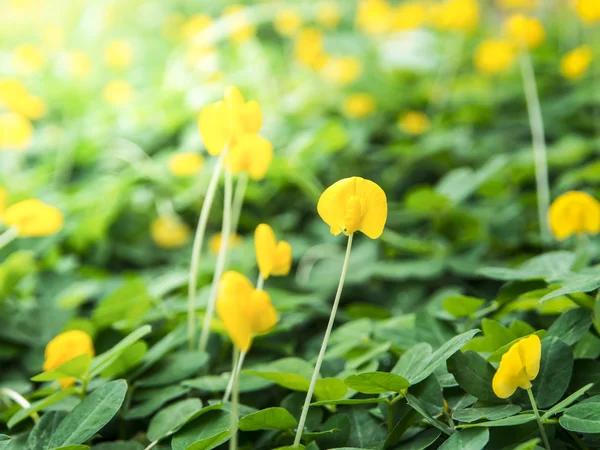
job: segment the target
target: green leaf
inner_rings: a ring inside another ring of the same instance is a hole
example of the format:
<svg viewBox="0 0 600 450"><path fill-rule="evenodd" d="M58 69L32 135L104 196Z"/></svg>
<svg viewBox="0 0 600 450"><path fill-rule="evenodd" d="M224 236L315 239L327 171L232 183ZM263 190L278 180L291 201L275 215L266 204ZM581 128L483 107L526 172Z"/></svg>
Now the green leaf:
<svg viewBox="0 0 600 450"><path fill-rule="evenodd" d="M229 439L230 415L228 412L219 410L212 411L189 423L175 434L172 441L172 450L201 450L213 448Z"/></svg>
<svg viewBox="0 0 600 450"><path fill-rule="evenodd" d="M95 444L91 450L144 450L144 446L137 442L131 441L116 441L114 442L106 442Z"/></svg>
<svg viewBox="0 0 600 450"><path fill-rule="evenodd" d="M441 434L439 430L433 429L428 429L414 437L408 441L402 441L401 450L423 450L427 448L437 440Z"/></svg>
<svg viewBox="0 0 600 450"><path fill-rule="evenodd" d="M10 418L7 424L9 428L13 427L30 416L30 415L48 407L49 406L75 393L76 389L75 387L71 387L64 390L59 391L51 395L33 403L27 408L20 410Z"/></svg>
<svg viewBox="0 0 600 450"><path fill-rule="evenodd" d="M454 434L439 447L439 450L480 450L486 447L489 440L489 430L485 429L470 429L462 430Z"/></svg>
<svg viewBox="0 0 600 450"><path fill-rule="evenodd" d="M400 358L392 370L391 373L402 376L410 381L411 379L420 374L420 368L424 360L429 360L433 352L431 345L428 343L419 343L407 350Z"/></svg>
<svg viewBox="0 0 600 450"><path fill-rule="evenodd" d="M594 291L600 287L600 278L598 275L586 276L581 276L581 275L568 282L561 287L547 294L540 299L540 303L560 296L569 294Z"/></svg>
<svg viewBox="0 0 600 450"><path fill-rule="evenodd" d="M58 447L52 450L88 450L91 448L89 447L90 446L78 444L80 445L70 445Z"/></svg>
<svg viewBox="0 0 600 450"><path fill-rule="evenodd" d="M551 279L567 274L575 259L575 253L566 251L553 251L532 258L514 269L494 267L487 267L476 271L481 275L494 279L508 281L519 280Z"/></svg>
<svg viewBox="0 0 600 450"><path fill-rule="evenodd" d="M346 395L347 391L347 387L344 381L340 380L336 378L324 378L322 379L317 379L314 392L316 398L320 400L335 400L342 399Z"/></svg>
<svg viewBox="0 0 600 450"><path fill-rule="evenodd" d="M178 402L168 406L157 413L150 422L148 429L147 436L150 441L156 441L164 438L174 433L182 427L193 418L202 408L202 402L196 398L190 398Z"/></svg>
<svg viewBox="0 0 600 450"><path fill-rule="evenodd" d="M574 359L571 348L561 340L557 338L551 337L542 340L542 350L539 374L534 381L532 390L539 408L546 408L551 406L558 402L565 392L569 384L572 375Z"/></svg>
<svg viewBox="0 0 600 450"><path fill-rule="evenodd" d="M409 381L405 378L391 373L381 372L367 372L347 377L344 381L347 386L359 392L366 394L380 394L394 392L399 393L405 391L410 385Z"/></svg>
<svg viewBox="0 0 600 450"><path fill-rule="evenodd" d="M110 365L106 369L102 371L101 376L104 378L114 378L126 373L141 361L147 350L147 344L143 341L138 341L124 350L120 356Z"/></svg>
<svg viewBox="0 0 600 450"><path fill-rule="evenodd" d="M65 411L50 411L44 414L34 427L29 435L25 446L25 450L44 450L48 448L48 444L57 427L67 414Z"/></svg>
<svg viewBox="0 0 600 450"><path fill-rule="evenodd" d="M503 402L494 393L492 389L492 380L495 374L494 368L483 358L478 354L469 350L464 352L458 352L448 359L447 364L448 371L453 375L461 388L465 391L481 400L494 403Z"/></svg>
<svg viewBox="0 0 600 450"><path fill-rule="evenodd" d="M93 391L85 400L72 410L60 424L53 435L48 446L51 448L68 445L80 444L86 441L103 428L118 411L124 400L127 389L127 383L123 380L116 380L105 384Z"/></svg>
<svg viewBox="0 0 600 450"><path fill-rule="evenodd" d="M564 428L570 431L582 433L600 433L600 396L596 396L585 400L567 409L563 414L559 420L560 425Z"/></svg>
<svg viewBox="0 0 600 450"><path fill-rule="evenodd" d="M315 436L315 440L320 449L331 449L346 446L350 435L352 425L349 417L345 414L335 414L327 419L327 421L323 424L322 429L327 431L338 430L329 434L323 434L319 436ZM302 433L306 440L307 438L307 433Z"/></svg>
<svg viewBox="0 0 600 450"><path fill-rule="evenodd" d="M520 412L521 411L521 407L517 405L508 404L504 405L485 407L469 408L455 411L452 416L453 419L461 422L471 423L481 419L486 419L492 421L512 416Z"/></svg>
<svg viewBox="0 0 600 450"><path fill-rule="evenodd" d="M140 367L131 375L131 379L139 378L142 375L157 362L163 358L167 354L177 348L186 341L187 326L183 325L177 328L165 336L150 348L143 358Z"/></svg>
<svg viewBox="0 0 600 450"><path fill-rule="evenodd" d="M73 377L80 379L83 374L89 369L92 359L91 355L85 354L76 357L64 363L54 370L52 371L44 372L31 378L32 381L40 382L57 380L62 378Z"/></svg>
<svg viewBox="0 0 600 450"><path fill-rule="evenodd" d="M136 391L136 400L140 394L143 395L142 402L131 408L124 414L125 418L130 419L143 418L148 416L155 412L164 404L174 399L182 396L188 393L191 389L178 385L174 385L163 388L151 389Z"/></svg>
<svg viewBox="0 0 600 450"><path fill-rule="evenodd" d="M151 332L152 328L148 325L145 325L132 332L109 350L95 357L92 361L90 368L90 377L94 377L98 375L108 367L128 348L145 336Z"/></svg>
<svg viewBox="0 0 600 450"><path fill-rule="evenodd" d="M143 281L139 278L135 278L126 281L123 285L111 294L101 300L92 315L92 319L97 328L102 328L112 326L117 323L121 322L128 326L135 324L152 304L152 299L149 295Z"/></svg>
<svg viewBox="0 0 600 450"><path fill-rule="evenodd" d="M486 302L483 299L461 295L446 297L443 302L443 308L453 316L457 318L470 316L482 306Z"/></svg>
<svg viewBox="0 0 600 450"><path fill-rule="evenodd" d="M453 431L447 425L443 423L431 416L427 410L426 406L418 399L408 392L405 397L409 405L414 409L422 416L432 425L444 433L448 435L452 435Z"/></svg>
<svg viewBox="0 0 600 450"><path fill-rule="evenodd" d="M310 380L296 373L287 372L267 371L245 370L243 373L269 380L281 386L294 391L307 392L310 385ZM315 396L321 400L336 400L342 398L346 394L347 390L346 386L343 381L333 378L326 378L322 379L318 379L315 385Z"/></svg>
<svg viewBox="0 0 600 450"><path fill-rule="evenodd" d="M240 430L245 431L250 431L274 429L282 430L291 429L297 426L297 421L285 408L277 407L271 407L247 415L241 418L238 425Z"/></svg>
<svg viewBox="0 0 600 450"><path fill-rule="evenodd" d="M154 387L168 385L184 379L198 372L207 365L209 358L207 353L195 351L180 351L164 358L155 365L155 367L142 378L137 381L136 385L142 387Z"/></svg>
<svg viewBox="0 0 600 450"><path fill-rule="evenodd" d="M319 401L311 403L311 406L322 406L345 405L370 404L374 404L387 402L389 400L384 397L375 397L377 398L349 399L329 400Z"/></svg>
<svg viewBox="0 0 600 450"><path fill-rule="evenodd" d="M591 312L581 308L575 308L562 313L560 317L553 323L547 331L546 338L551 337L555 337L561 339L568 345L573 345L581 339L589 329L592 323L592 316Z"/></svg>
<svg viewBox="0 0 600 450"><path fill-rule="evenodd" d="M544 420L562 411L571 405L575 401L591 388L595 385L593 383L589 383L578 390L560 402L555 405L546 412L542 417Z"/></svg>
<svg viewBox="0 0 600 450"><path fill-rule="evenodd" d="M536 418L534 414L521 414L497 420L491 421L482 422L471 424L467 424L458 426L455 428L487 427L502 427L519 425L534 421Z"/></svg>

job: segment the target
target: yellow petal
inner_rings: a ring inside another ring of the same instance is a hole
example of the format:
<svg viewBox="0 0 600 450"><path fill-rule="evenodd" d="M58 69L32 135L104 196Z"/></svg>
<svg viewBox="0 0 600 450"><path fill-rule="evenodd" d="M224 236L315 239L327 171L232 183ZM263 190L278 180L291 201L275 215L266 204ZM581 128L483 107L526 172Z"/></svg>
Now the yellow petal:
<svg viewBox="0 0 600 450"><path fill-rule="evenodd" d="M323 192L318 202L317 209L318 213L324 222L330 226L330 230L332 234L337 235L346 230L345 224L346 208L349 198L353 196L355 191L355 177L340 180L329 187Z"/></svg>
<svg viewBox="0 0 600 450"><path fill-rule="evenodd" d="M372 239L376 239L382 234L387 218L387 200L384 191L374 182L358 177L356 189L357 195L362 201L362 221L359 230Z"/></svg>
<svg viewBox="0 0 600 450"><path fill-rule="evenodd" d="M45 361L43 367L44 372L54 370L61 365L76 357L84 354L88 354L94 356L94 351L93 342L90 336L82 330L71 330L60 334L51 340L47 345L45 351Z"/></svg>
<svg viewBox="0 0 600 450"><path fill-rule="evenodd" d="M200 155L194 152L183 152L172 156L169 160L169 169L172 174L178 177L184 177L196 174L202 168L204 160Z"/></svg>
<svg viewBox="0 0 600 450"><path fill-rule="evenodd" d="M224 102L217 102L208 105L201 111L198 122L199 130L205 146L208 153L214 156L219 155L224 148L228 140L230 132L227 123L227 109Z"/></svg>
<svg viewBox="0 0 600 450"><path fill-rule="evenodd" d="M252 339L252 328L251 323L244 310L245 305L250 301L254 288L248 279L239 273L234 271L228 271L222 276L219 286L219 293L217 303L217 312L228 334L238 349L242 351L248 351L251 345Z"/></svg>
<svg viewBox="0 0 600 450"><path fill-rule="evenodd" d="M533 334L519 341L519 353L524 366L525 372L529 380L534 380L537 376L539 372L541 356L541 342L538 336Z"/></svg>
<svg viewBox="0 0 600 450"><path fill-rule="evenodd" d="M4 212L2 219L6 226L12 227L16 227L20 236L25 237L35 237L51 235L57 232L62 228L63 222L63 216L59 210L36 199L28 199L9 206Z"/></svg>
<svg viewBox="0 0 600 450"><path fill-rule="evenodd" d="M494 392L496 396L503 399L507 398L514 394L518 386L515 383L513 378L507 374L505 370L503 370L501 365L494 375L492 382L492 387Z"/></svg>
<svg viewBox="0 0 600 450"><path fill-rule="evenodd" d="M280 241L277 245L275 251L274 263L271 275L278 276L287 276L290 272L292 261L292 250L291 246L288 242L284 241Z"/></svg>
<svg viewBox="0 0 600 450"><path fill-rule="evenodd" d="M271 143L265 138L259 135L244 134L238 138L230 150L227 160L228 166L232 173L247 172L252 179L257 180L264 178L272 160L273 156L273 151Z"/></svg>
<svg viewBox="0 0 600 450"><path fill-rule="evenodd" d="M246 303L244 308L246 313L249 318L253 334L258 334L265 333L272 329L277 324L278 319L276 311L272 304L270 297L264 290L254 290L248 302Z"/></svg>
<svg viewBox="0 0 600 450"><path fill-rule="evenodd" d="M257 263L262 277L266 280L271 275L274 264L277 246L275 234L270 226L266 224L261 224L256 228L254 240Z"/></svg>
<svg viewBox="0 0 600 450"><path fill-rule="evenodd" d="M242 114L245 133L255 134L259 131L262 126L263 119L261 109L259 103L255 100L249 100L244 106L242 110Z"/></svg>
<svg viewBox="0 0 600 450"><path fill-rule="evenodd" d="M597 234L600 230L600 204L595 198L588 194L580 191L570 191L558 197L552 204L549 211L549 222L552 233L558 239L567 239L570 235L580 233Z"/></svg>

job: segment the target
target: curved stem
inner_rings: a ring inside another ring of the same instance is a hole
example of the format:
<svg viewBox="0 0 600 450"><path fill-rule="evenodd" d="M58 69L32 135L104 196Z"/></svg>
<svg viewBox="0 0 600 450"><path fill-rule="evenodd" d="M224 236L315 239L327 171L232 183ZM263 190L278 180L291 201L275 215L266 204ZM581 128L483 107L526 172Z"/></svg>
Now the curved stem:
<svg viewBox="0 0 600 450"><path fill-rule="evenodd" d="M542 241L547 242L550 237L547 216L550 203L550 194L547 155L545 139L544 125L533 66L528 51L523 49L520 59L520 63L527 108L532 137L532 141L534 156L534 165L537 191L538 213Z"/></svg>
<svg viewBox="0 0 600 450"><path fill-rule="evenodd" d="M4 395L16 403L24 409L28 408L32 405L20 394L12 389L8 388L0 388L0 395ZM39 420L39 416L37 413L33 413L30 416L36 424Z"/></svg>
<svg viewBox="0 0 600 450"><path fill-rule="evenodd" d="M248 173L242 173L238 178L235 190L232 207L231 231L232 235L235 235L237 231L241 212L248 183Z"/></svg>
<svg viewBox="0 0 600 450"><path fill-rule="evenodd" d="M233 387L233 382L234 378L239 377L241 370L242 365L246 356L246 352L240 352L239 357L235 357L235 361L226 390L223 397L223 402L228 401ZM237 348L236 351L237 353Z"/></svg>
<svg viewBox="0 0 600 450"><path fill-rule="evenodd" d="M343 287L347 271L352 244L353 234L348 237L347 246L341 274L329 320L318 357L315 366L307 394L301 414L294 442L293 447L298 447L303 431L315 386L324 357L330 335L332 330L340 300Z"/></svg>
<svg viewBox="0 0 600 450"><path fill-rule="evenodd" d="M263 290L264 286L264 281L265 281L261 273L260 275L260 272L257 280L256 289L259 290Z"/></svg>
<svg viewBox="0 0 600 450"><path fill-rule="evenodd" d="M231 228L231 213L232 191L232 175L229 169L225 169L225 176L224 203L221 237L221 243L218 255L209 298L207 308L203 322L199 346L199 351L204 352L208 343L208 339L210 334L210 327L214 314L220 280L226 265L227 250L229 241L229 236Z"/></svg>
<svg viewBox="0 0 600 450"><path fill-rule="evenodd" d="M240 354L240 358L236 366L235 375L233 378L232 398L231 409L231 428L230 450L237 450L238 444L238 416L239 394L239 374L240 374L243 361L245 354L244 350Z"/></svg>
<svg viewBox="0 0 600 450"><path fill-rule="evenodd" d="M149 450L155 447L159 442L158 440L152 442L143 450Z"/></svg>
<svg viewBox="0 0 600 450"><path fill-rule="evenodd" d="M213 201L225 157L228 151L228 143L224 149L218 159L213 171L199 218L193 244L191 263L188 287L188 346L191 351L194 347L196 334L195 304L196 296L198 269L202 250L202 246L210 211Z"/></svg>
<svg viewBox="0 0 600 450"><path fill-rule="evenodd" d="M10 227L0 235L0 249L1 249L18 237L18 229L15 227Z"/></svg>
<svg viewBox="0 0 600 450"><path fill-rule="evenodd" d="M540 415L531 388L526 389L533 409L535 414L537 423L546 449L551 450L551 448L545 430L544 430Z"/></svg>

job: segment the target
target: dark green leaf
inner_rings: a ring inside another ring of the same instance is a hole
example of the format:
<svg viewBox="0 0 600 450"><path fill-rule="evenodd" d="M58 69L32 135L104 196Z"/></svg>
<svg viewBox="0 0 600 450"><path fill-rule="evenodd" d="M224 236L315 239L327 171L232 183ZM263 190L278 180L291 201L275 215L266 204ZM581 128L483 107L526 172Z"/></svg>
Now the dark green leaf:
<svg viewBox="0 0 600 450"><path fill-rule="evenodd" d="M489 430L485 429L466 429L454 434L439 447L439 450L479 450L484 449L489 439Z"/></svg>

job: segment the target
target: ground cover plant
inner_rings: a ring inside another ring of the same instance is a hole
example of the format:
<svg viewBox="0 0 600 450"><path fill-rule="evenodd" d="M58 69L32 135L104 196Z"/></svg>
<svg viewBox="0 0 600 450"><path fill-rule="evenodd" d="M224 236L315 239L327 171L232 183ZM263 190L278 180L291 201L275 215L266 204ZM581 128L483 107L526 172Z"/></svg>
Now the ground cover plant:
<svg viewBox="0 0 600 450"><path fill-rule="evenodd" d="M599 164L600 140L600 7L598 0L468 0L250 1L240 4L217 1L4 0L0 17L0 450L398 449L600 449L600 244Z"/></svg>

